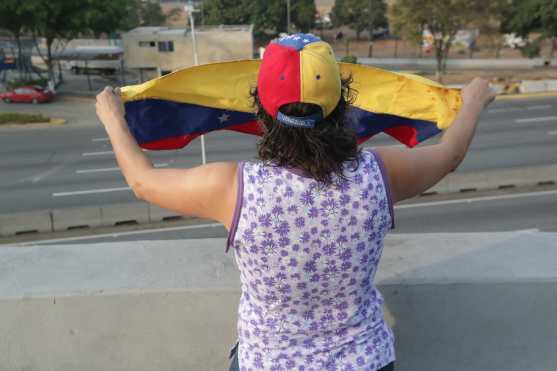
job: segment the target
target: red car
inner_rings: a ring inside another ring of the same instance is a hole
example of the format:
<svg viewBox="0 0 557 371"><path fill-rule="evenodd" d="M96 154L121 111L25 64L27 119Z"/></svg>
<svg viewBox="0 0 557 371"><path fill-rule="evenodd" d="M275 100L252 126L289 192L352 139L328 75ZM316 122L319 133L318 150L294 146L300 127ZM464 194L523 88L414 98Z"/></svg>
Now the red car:
<svg viewBox="0 0 557 371"><path fill-rule="evenodd" d="M47 89L43 88L39 86L24 86L17 88L11 92L0 93L0 100L2 100L6 103L17 102L23 102L36 104L51 101L54 97L54 93Z"/></svg>

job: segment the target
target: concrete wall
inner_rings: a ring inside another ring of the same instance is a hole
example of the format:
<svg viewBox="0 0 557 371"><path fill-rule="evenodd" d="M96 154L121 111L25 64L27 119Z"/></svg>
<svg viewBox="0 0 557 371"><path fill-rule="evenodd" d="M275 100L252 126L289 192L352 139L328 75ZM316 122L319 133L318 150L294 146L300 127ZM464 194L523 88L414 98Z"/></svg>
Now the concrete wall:
<svg viewBox="0 0 557 371"><path fill-rule="evenodd" d="M1 247L0 252L0 370L7 370L226 370L228 363L226 355L235 338L236 309L239 296L238 274L231 254L224 255L224 239L178 241L151 241L126 243L21 247ZM554 371L557 363L557 271L557 233L516 232L511 233L394 235L388 238L377 279L386 300L387 319L394 329L397 339L397 370L407 371L521 370Z"/></svg>

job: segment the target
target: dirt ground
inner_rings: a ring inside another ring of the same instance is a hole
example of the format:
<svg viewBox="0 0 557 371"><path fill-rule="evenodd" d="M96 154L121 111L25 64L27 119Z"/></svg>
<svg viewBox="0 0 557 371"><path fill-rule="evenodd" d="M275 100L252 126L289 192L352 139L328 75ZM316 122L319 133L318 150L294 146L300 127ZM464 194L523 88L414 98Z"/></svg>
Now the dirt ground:
<svg viewBox="0 0 557 371"><path fill-rule="evenodd" d="M506 85L512 85L513 83L517 83L523 80L557 79L557 68L540 68L538 69L526 69L522 70L518 69L512 70L475 70L471 69L463 70L449 70L446 75L443 76L442 83L447 84L463 84L469 82L475 77L480 77L485 78L494 83L503 83ZM435 74L425 74L422 76L435 80L436 80Z"/></svg>
<svg viewBox="0 0 557 371"><path fill-rule="evenodd" d="M503 83L509 85L522 80L557 79L557 66L544 68L503 70L499 69L470 69L450 70L442 78L442 84L462 84L468 82L476 76L486 78L493 82ZM355 32L346 27L338 29L315 31L315 33L331 44L337 56L342 57L348 55L362 57L369 57L369 43L366 32L361 33L361 40L357 40ZM392 38L388 39L378 39L373 41L373 57L386 58L435 58L434 53L421 51L419 46L409 42ZM448 58L497 58L497 51L493 43L493 39L485 36L480 36L477 41L477 46L473 51L454 48ZM499 50L499 59L513 59L524 58L519 50L506 47ZM541 55L547 57L550 53L550 46L547 42L542 44ZM432 79L436 79L434 72L425 72L421 75ZM340 30L343 34L342 40L336 40L335 36Z"/></svg>
<svg viewBox="0 0 557 371"><path fill-rule="evenodd" d="M320 31L318 30L312 31L317 35L332 45L336 55L340 57L350 55L361 57L369 57L369 42L367 38L367 32L362 32L359 41L355 32L347 27L341 27L333 29ZM500 48L498 51L495 44L495 39L486 35L480 35L476 42L476 47L471 51L467 49L459 48L454 48L450 51L449 58L500 58L505 59L524 58L521 54L519 50L508 47ZM393 38L374 39L372 57L395 58L413 58L417 57L432 58L435 56L432 51L429 52L421 51L419 46L414 43ZM550 41L545 41L541 43L541 56L547 57L550 53ZM339 32L342 32L343 36L341 40L335 39Z"/></svg>

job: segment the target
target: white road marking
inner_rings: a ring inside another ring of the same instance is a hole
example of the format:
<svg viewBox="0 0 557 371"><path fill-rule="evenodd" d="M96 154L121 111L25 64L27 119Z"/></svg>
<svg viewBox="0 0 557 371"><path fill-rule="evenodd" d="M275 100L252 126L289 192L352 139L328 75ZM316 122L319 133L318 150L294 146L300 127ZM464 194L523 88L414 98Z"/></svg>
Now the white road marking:
<svg viewBox="0 0 557 371"><path fill-rule="evenodd" d="M557 131L550 131L549 130L548 135L557 135Z"/></svg>
<svg viewBox="0 0 557 371"><path fill-rule="evenodd" d="M488 196L472 198L453 200L438 201L423 203L416 203L410 204L398 205L393 208L397 209L401 209L423 207L430 207L448 205L452 204L467 203L472 203L486 201L491 201L509 199L515 199L519 198L532 197L552 195L557 195L557 190L552 191L544 191L512 194L492 196Z"/></svg>
<svg viewBox="0 0 557 371"><path fill-rule="evenodd" d="M76 170L75 173L78 174L94 173L101 172L108 172L117 171L121 170L117 167L113 167L109 168L89 169L84 169ZM160 168L161 167L165 167L170 166L166 163L157 163L159 164L154 164L154 167Z"/></svg>
<svg viewBox="0 0 557 371"><path fill-rule="evenodd" d="M539 105L535 106L530 106L526 108L529 110L536 110L551 109L552 107L552 105Z"/></svg>
<svg viewBox="0 0 557 371"><path fill-rule="evenodd" d="M510 107L508 108L498 108L490 109L489 108L488 113L494 113L507 112L520 111L523 109L515 107Z"/></svg>
<svg viewBox="0 0 557 371"><path fill-rule="evenodd" d="M99 152L90 152L82 153L82 156L93 156L106 155L113 154L113 151L103 151Z"/></svg>
<svg viewBox="0 0 557 371"><path fill-rule="evenodd" d="M110 237L116 238L120 236L137 235L164 232L183 230L188 230L219 227L222 227L223 225L219 223L212 223L208 224L204 224L183 226L177 227L157 228L135 231L131 231L115 233L110 233L75 237L71 237L54 239L28 242L16 244L8 244L11 246L29 246L42 244L46 243L50 243L86 240L91 239L103 238Z"/></svg>
<svg viewBox="0 0 557 371"><path fill-rule="evenodd" d="M80 195L89 194L104 193L120 191L128 191L132 189L129 187L120 187L116 188L96 189L76 191L52 193L52 197L60 197L67 196Z"/></svg>
<svg viewBox="0 0 557 371"><path fill-rule="evenodd" d="M51 175L52 174L65 166L65 164L62 164L53 168L38 174L34 177L31 179L32 183L36 183Z"/></svg>
<svg viewBox="0 0 557 371"><path fill-rule="evenodd" d="M540 122L553 121L557 121L557 116L548 116L546 117L537 117L531 118L519 119L513 120L517 123L521 123Z"/></svg>
<svg viewBox="0 0 557 371"><path fill-rule="evenodd" d="M109 138L94 138L93 137L92 142L100 142L109 141Z"/></svg>
<svg viewBox="0 0 557 371"><path fill-rule="evenodd" d="M85 169L75 170L76 174L94 173L99 172L104 172L117 171L120 169L117 167L113 167L111 168L90 169Z"/></svg>

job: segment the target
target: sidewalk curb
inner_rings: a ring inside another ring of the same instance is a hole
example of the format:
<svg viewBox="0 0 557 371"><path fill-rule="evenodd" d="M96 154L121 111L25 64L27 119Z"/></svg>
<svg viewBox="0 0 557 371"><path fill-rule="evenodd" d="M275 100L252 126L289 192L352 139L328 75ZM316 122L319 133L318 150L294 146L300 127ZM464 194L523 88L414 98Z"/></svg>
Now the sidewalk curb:
<svg viewBox="0 0 557 371"><path fill-rule="evenodd" d="M98 227L110 227L124 225L159 223L166 221L175 221L181 219L191 219L192 217L186 216L142 202L133 202L129 203L113 204L99 206L93 206L34 211L5 214L0 214L0 237L4 237L35 233L59 232L80 229L88 229Z"/></svg>
<svg viewBox="0 0 557 371"><path fill-rule="evenodd" d="M5 237L30 233L57 232L70 230L136 224L146 224L192 218L178 213L141 202L127 203L48 210L43 210L6 214L0 214L0 237ZM557 165L545 165L539 166L505 169L494 171L483 171L471 173L451 173L435 186L422 194L422 196L437 194L450 194L531 186L557 184Z"/></svg>
<svg viewBox="0 0 557 371"><path fill-rule="evenodd" d="M91 95L80 94L70 93L61 93L56 96L60 99L65 100L67 100L88 101L86 102L94 101L96 98L96 93L91 93Z"/></svg>
<svg viewBox="0 0 557 371"><path fill-rule="evenodd" d="M482 171L467 173L452 173L447 176L440 182L421 195L457 193L510 188L529 186L557 184L557 165L542 165L540 166L535 166L504 169L493 171Z"/></svg>
<svg viewBox="0 0 557 371"><path fill-rule="evenodd" d="M557 91L553 91L555 92L549 92L529 93L511 94L507 94L497 95L496 100L516 100L528 98L534 98L553 97L557 97Z"/></svg>
<svg viewBox="0 0 557 371"><path fill-rule="evenodd" d="M4 124L0 125L0 131L12 131L32 129L45 128L49 128L65 126L67 124L67 120L62 118L50 118L49 122L27 123L14 123Z"/></svg>

